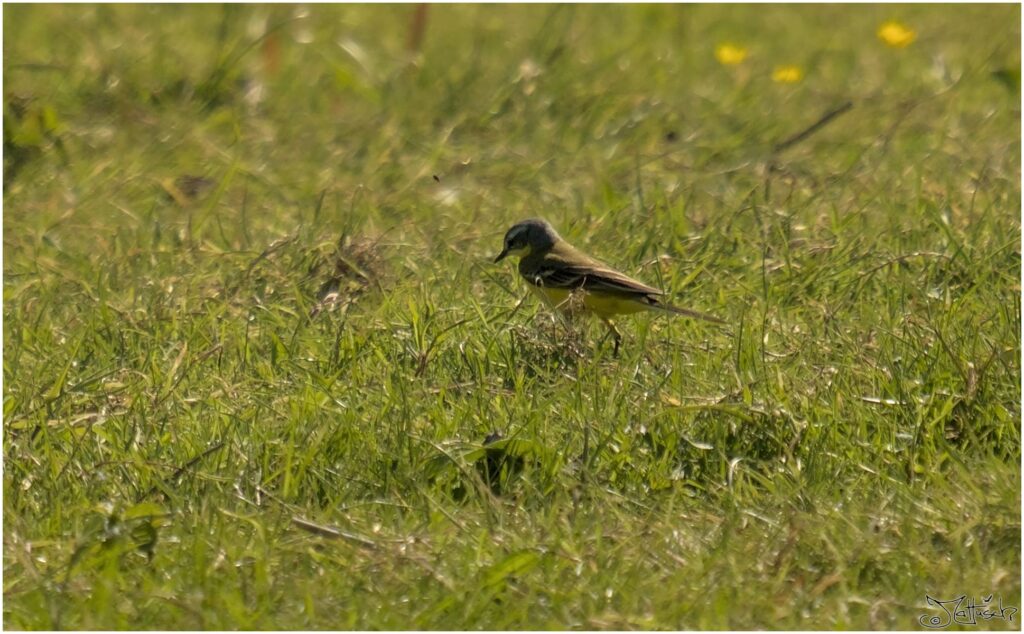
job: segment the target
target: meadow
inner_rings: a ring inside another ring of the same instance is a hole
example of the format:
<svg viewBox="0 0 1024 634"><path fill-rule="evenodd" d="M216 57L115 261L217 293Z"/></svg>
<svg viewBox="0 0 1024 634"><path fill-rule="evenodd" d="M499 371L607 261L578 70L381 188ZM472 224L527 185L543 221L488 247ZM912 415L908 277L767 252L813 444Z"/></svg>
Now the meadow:
<svg viewBox="0 0 1024 634"><path fill-rule="evenodd" d="M1013 5L606 5L336 5L8 5L4 5L3 356L3 622L7 629L709 629L714 628L913 629L944 612L926 602L966 596L1021 608L1020 7ZM597 320L557 320L532 297L510 262L492 263L510 224L535 215L548 219L573 244L729 325L647 315L622 318L623 347L616 357ZM1020 629L1020 613L982 622L983 628Z"/></svg>

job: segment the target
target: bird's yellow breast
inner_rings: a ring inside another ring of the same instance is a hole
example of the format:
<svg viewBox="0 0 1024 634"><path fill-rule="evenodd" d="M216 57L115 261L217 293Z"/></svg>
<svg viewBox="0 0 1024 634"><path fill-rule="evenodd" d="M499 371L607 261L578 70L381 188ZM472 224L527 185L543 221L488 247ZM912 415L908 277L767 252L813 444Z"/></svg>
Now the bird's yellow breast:
<svg viewBox="0 0 1024 634"><path fill-rule="evenodd" d="M582 296L582 303L584 308L604 318L621 314L630 314L650 309L648 305L635 299L603 294L595 294L580 290L575 292ZM541 297L549 306L562 310L570 310L578 305L578 299L570 298L571 291L562 289L539 287L531 285L531 289Z"/></svg>

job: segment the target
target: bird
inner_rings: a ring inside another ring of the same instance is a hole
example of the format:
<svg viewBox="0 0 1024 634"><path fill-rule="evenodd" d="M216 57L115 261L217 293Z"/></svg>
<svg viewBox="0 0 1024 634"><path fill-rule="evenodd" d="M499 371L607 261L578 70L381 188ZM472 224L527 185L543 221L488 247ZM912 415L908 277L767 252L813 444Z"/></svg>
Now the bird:
<svg viewBox="0 0 1024 634"><path fill-rule="evenodd" d="M515 223L504 235L502 251L493 259L496 264L510 256L519 256L518 271L531 288L549 307L567 312L573 307L570 301L575 294L581 293L583 310L594 314L604 322L614 340L614 353L617 357L622 337L612 320L613 316L648 311L681 315L718 324L728 323L717 317L689 309L673 306L663 300L664 292L634 279L577 249L562 238L546 219L532 218Z"/></svg>

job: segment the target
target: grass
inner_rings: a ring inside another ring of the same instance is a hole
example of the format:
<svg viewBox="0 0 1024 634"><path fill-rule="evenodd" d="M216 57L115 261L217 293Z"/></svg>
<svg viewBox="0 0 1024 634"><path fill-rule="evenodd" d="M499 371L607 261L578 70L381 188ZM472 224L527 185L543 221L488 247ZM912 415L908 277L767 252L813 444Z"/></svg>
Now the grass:
<svg viewBox="0 0 1024 634"><path fill-rule="evenodd" d="M411 6L6 6L4 10L4 626L11 629L918 628L930 597L993 596L1020 608L1020 12L1015 6L430 6L419 43ZM552 321L509 267L490 264L510 223L540 214L576 244L731 326L640 316L622 320L624 350L615 359L598 323ZM889 48L874 33L893 18L917 33L909 47ZM723 67L712 52L723 41L748 48L743 63ZM801 82L772 82L778 65L798 65ZM853 106L804 138L798 134L847 101ZM1019 629L1019 615L985 626Z"/></svg>

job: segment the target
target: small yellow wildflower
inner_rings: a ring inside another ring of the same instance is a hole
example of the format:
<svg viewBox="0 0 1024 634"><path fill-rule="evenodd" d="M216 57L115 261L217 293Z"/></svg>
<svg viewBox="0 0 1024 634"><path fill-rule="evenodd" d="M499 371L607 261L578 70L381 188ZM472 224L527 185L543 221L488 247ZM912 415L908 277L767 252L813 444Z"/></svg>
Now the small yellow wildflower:
<svg viewBox="0 0 1024 634"><path fill-rule="evenodd" d="M748 52L746 47L730 43L719 43L715 49L714 54L718 62L724 65L737 65L741 63L746 59Z"/></svg>
<svg viewBox="0 0 1024 634"><path fill-rule="evenodd" d="M779 83L798 83L803 77L803 72L801 68L795 65L783 65L775 67L772 73L772 81Z"/></svg>
<svg viewBox="0 0 1024 634"><path fill-rule="evenodd" d="M899 48L906 47L916 39L916 32L893 19L882 24L877 31L877 37L890 47Z"/></svg>

